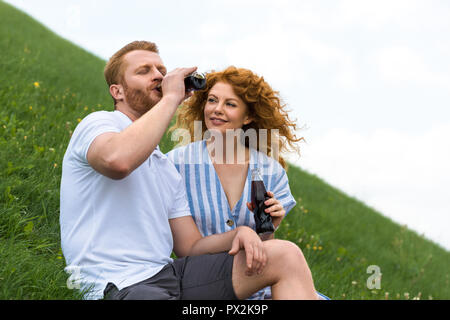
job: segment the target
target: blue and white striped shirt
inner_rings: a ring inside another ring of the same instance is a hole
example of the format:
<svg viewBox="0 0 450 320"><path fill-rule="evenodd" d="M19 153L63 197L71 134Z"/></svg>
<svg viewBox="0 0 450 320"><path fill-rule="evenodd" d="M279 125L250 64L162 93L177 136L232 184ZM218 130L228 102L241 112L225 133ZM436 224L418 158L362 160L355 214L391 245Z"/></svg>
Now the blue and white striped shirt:
<svg viewBox="0 0 450 320"><path fill-rule="evenodd" d="M176 148L167 153L167 157L172 161L184 180L191 214L200 231L203 236L230 231L239 226L248 226L255 229L255 224L253 213L246 207L246 202L251 202L251 169L259 168L267 191L271 191L284 207L286 214L295 206L296 202L291 193L286 172L278 162L265 154L254 149L250 149L250 157L247 177L241 197L231 210L224 190L209 155L206 145L206 140L191 143L186 146ZM251 297L251 299L264 299L264 289Z"/></svg>
<svg viewBox="0 0 450 320"><path fill-rule="evenodd" d="M208 153L205 139L172 150L167 155L183 178L185 183L191 213L199 229L203 236L226 232L242 225L255 228L253 213L247 209L246 202L251 202L251 170L259 167L267 191L273 192L276 199L280 201L287 213L295 206L296 202L291 193L287 175L284 169L277 161L261 152L251 148L249 165L246 182L241 197L234 207L230 208L226 195Z"/></svg>

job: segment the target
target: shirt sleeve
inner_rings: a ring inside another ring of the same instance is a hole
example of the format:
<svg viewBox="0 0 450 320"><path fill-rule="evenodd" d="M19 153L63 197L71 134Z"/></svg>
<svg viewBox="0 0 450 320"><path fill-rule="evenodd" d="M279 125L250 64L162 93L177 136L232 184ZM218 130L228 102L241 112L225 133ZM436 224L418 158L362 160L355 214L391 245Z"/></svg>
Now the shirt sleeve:
<svg viewBox="0 0 450 320"><path fill-rule="evenodd" d="M120 132L121 130L120 125L110 116L105 112L97 112L91 114L82 120L76 129L74 133L72 149L73 155L82 162L87 163L87 153L91 144L95 138L101 134L108 132Z"/></svg>
<svg viewBox="0 0 450 320"><path fill-rule="evenodd" d="M171 163L173 169L171 173L174 175L174 180L176 181L175 186L173 201L169 214L168 218L171 219L178 218L184 216L190 216L191 214L188 202L186 190L183 179L176 169L173 167L173 163Z"/></svg>
<svg viewBox="0 0 450 320"><path fill-rule="evenodd" d="M281 165L277 163L275 167L274 174L274 183L272 183L272 190L268 190L273 192L277 200L282 204L286 214L296 205L296 201L291 193L288 177L286 172Z"/></svg>

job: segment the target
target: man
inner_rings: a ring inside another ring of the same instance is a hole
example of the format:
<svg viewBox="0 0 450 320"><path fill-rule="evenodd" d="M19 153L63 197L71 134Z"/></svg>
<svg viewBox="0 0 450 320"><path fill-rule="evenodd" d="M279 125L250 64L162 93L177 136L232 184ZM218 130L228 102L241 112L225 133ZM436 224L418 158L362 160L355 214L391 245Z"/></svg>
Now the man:
<svg viewBox="0 0 450 320"><path fill-rule="evenodd" d="M171 162L160 151L158 145L179 104L190 95L185 93L184 78L197 68L180 68L168 73L160 57L156 44L144 41L134 41L112 56L105 68L105 77L115 104L115 112L100 111L92 113L82 120L74 132L64 157L61 185L61 235L62 249L73 280L87 291L86 298L133 299L242 299L271 284L273 299L317 299L311 273L299 248L290 242L277 240L262 242L253 230L244 226L225 233L202 238L190 214L182 179ZM173 260L169 257L173 249L178 258Z"/></svg>

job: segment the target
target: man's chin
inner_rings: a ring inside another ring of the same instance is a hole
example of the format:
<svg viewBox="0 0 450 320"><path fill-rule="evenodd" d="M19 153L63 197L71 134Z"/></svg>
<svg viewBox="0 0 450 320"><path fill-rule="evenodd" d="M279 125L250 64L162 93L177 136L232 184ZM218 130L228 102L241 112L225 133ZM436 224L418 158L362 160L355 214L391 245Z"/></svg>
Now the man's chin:
<svg viewBox="0 0 450 320"><path fill-rule="evenodd" d="M152 107L158 103L162 98L163 97L162 92L161 92L157 90L151 90L149 97L152 103Z"/></svg>
<svg viewBox="0 0 450 320"><path fill-rule="evenodd" d="M151 99L154 101L154 105L158 103L159 103L163 96L162 93L158 93L155 97L156 98Z"/></svg>
<svg viewBox="0 0 450 320"><path fill-rule="evenodd" d="M142 116L143 115L154 107L157 103L158 102L142 102L142 101L138 103L127 103L126 105L128 109L132 110L133 113L138 115L138 117Z"/></svg>
<svg viewBox="0 0 450 320"><path fill-rule="evenodd" d="M142 115L146 112L154 107L162 98L162 93L156 90L151 90L145 93L139 90L129 90L128 87L125 94L125 98L127 105L141 115Z"/></svg>

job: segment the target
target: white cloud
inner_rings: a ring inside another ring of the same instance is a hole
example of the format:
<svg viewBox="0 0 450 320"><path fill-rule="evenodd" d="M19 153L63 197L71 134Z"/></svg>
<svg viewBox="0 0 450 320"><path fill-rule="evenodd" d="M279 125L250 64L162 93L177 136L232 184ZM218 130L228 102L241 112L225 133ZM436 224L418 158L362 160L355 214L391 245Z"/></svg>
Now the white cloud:
<svg viewBox="0 0 450 320"><path fill-rule="evenodd" d="M284 88L281 93L288 88L297 92L299 87L309 83L319 72L327 75L320 79L315 78L322 83L326 82L337 88L349 90L357 90L359 82L359 72L356 64L357 60L353 53L326 43L306 31L283 26L280 21L272 20L265 29L247 33L230 42L226 47L224 54L228 63L243 66L264 75L273 84L280 88Z"/></svg>
<svg viewBox="0 0 450 320"><path fill-rule="evenodd" d="M348 25L352 25L357 24L364 25L371 29L379 29L385 26L390 22L394 22L401 21L405 23L405 18L417 6L417 2L413 0L398 0L394 1L386 0L371 1L349 0L345 0L340 2L341 5L339 9L340 15L337 16L342 22Z"/></svg>
<svg viewBox="0 0 450 320"><path fill-rule="evenodd" d="M450 88L450 75L436 71L432 71L426 63L424 58L412 49L404 46L394 46L396 47L383 48L378 51L373 58L376 64L378 73L383 81L395 86L419 85L436 86L442 86Z"/></svg>
<svg viewBox="0 0 450 320"><path fill-rule="evenodd" d="M355 57L348 56L344 56L340 61L338 65L338 72L335 78L336 85L341 89L345 89L351 91L358 89L359 85L359 69L356 65L354 61Z"/></svg>
<svg viewBox="0 0 450 320"><path fill-rule="evenodd" d="M446 125L436 126L421 136L390 129L379 129L366 136L348 129L333 129L303 146L302 158L298 159L291 155L290 160L311 172L325 178L327 182L359 199L400 223L405 224L421 233L426 233L428 237L443 244L450 250L450 235L448 231L450 226L450 166L450 122Z"/></svg>

